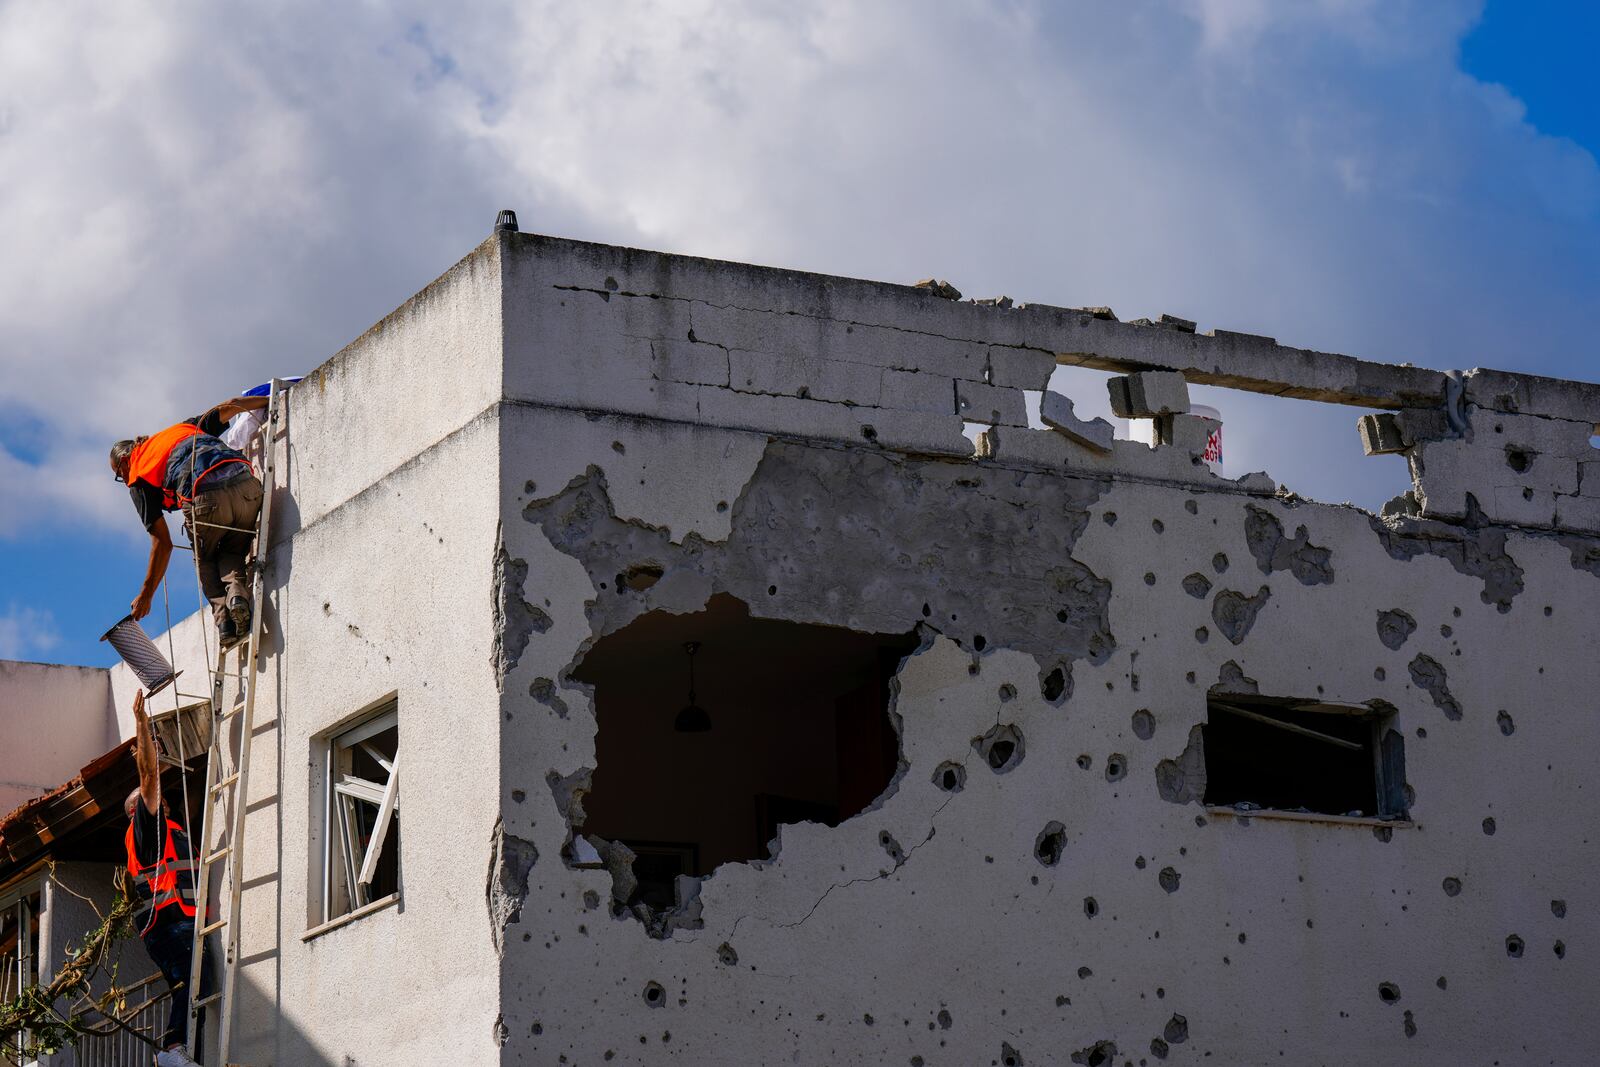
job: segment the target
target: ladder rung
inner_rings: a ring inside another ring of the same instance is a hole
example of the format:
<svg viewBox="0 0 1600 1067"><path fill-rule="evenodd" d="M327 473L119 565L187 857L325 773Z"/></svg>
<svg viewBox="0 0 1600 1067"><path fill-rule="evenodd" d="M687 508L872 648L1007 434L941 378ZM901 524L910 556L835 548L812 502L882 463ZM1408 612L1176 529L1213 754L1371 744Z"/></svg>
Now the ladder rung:
<svg viewBox="0 0 1600 1067"><path fill-rule="evenodd" d="M207 864L213 863L220 859L225 858L232 850L232 845L228 845L206 856L202 859L202 863Z"/></svg>
<svg viewBox="0 0 1600 1067"><path fill-rule="evenodd" d="M222 999L223 992L219 991L192 1002L192 1008L196 1010Z"/></svg>
<svg viewBox="0 0 1600 1067"><path fill-rule="evenodd" d="M224 778L211 787L213 793L218 792L237 781L240 775L238 771L236 771Z"/></svg>
<svg viewBox="0 0 1600 1067"><path fill-rule="evenodd" d="M201 937L206 936L223 928L228 925L228 919L219 919L214 922L203 927L200 932Z"/></svg>

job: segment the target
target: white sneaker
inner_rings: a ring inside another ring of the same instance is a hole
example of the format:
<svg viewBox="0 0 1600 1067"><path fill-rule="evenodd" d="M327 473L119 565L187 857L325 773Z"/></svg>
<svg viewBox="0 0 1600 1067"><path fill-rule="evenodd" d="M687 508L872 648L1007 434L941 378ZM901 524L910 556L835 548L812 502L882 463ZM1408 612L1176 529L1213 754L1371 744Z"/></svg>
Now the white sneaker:
<svg viewBox="0 0 1600 1067"><path fill-rule="evenodd" d="M157 1067L199 1067L199 1063L190 1056L182 1045L157 1053L156 1060Z"/></svg>

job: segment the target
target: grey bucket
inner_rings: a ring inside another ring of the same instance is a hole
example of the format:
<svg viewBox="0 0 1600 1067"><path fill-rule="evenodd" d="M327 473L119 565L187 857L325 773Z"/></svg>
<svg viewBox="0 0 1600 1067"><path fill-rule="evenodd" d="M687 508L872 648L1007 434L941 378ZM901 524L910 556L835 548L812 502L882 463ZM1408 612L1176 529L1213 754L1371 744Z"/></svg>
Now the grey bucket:
<svg viewBox="0 0 1600 1067"><path fill-rule="evenodd" d="M123 660L135 673L148 695L152 695L170 683L175 677L174 670L131 614L126 616L103 635L100 640L109 642Z"/></svg>

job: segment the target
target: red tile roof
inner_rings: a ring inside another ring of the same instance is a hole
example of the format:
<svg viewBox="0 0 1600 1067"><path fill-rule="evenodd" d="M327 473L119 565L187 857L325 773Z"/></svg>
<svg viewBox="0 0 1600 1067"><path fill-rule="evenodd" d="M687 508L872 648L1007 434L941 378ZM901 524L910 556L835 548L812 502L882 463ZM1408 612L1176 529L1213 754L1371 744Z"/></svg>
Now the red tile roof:
<svg viewBox="0 0 1600 1067"><path fill-rule="evenodd" d="M0 819L0 882L49 854L57 843L102 821L100 817L111 811L121 819L123 802L129 792L138 786L138 775L132 753L133 742L131 738L84 766L76 777L41 796L30 800Z"/></svg>

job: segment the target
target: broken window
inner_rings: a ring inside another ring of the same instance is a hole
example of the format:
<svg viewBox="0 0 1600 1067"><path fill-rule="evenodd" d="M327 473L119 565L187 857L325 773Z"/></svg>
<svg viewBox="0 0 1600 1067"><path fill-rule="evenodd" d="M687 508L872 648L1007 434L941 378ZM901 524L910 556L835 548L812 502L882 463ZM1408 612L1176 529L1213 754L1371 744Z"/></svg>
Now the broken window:
<svg viewBox="0 0 1600 1067"><path fill-rule="evenodd" d="M367 720L330 738L327 756L325 887L323 921L328 921L399 892L399 853L400 837L397 764L398 734L397 707L392 701Z"/></svg>
<svg viewBox="0 0 1600 1067"><path fill-rule="evenodd" d="M1392 819L1405 816L1403 738L1392 728L1393 708L1381 704L1376 707L1229 695L1211 697L1203 730L1207 804Z"/></svg>
<svg viewBox="0 0 1600 1067"><path fill-rule="evenodd" d="M631 854L632 884L618 904L673 905L678 876L703 876L722 863L770 858L770 846L782 825L808 821L833 826L870 806L887 788L899 767L899 737L889 715L890 678L919 641L915 634L886 635L751 616L743 602L720 594L698 614L649 613L595 643L572 676L593 686L598 727L593 778L575 817L577 862L598 861L590 842L624 844Z"/></svg>
<svg viewBox="0 0 1600 1067"><path fill-rule="evenodd" d="M37 985L39 979L40 916L41 898L40 886L35 882L0 894L0 1003L12 1002L24 989ZM9 1062L17 1062L22 1050L20 1035L0 1053Z"/></svg>

